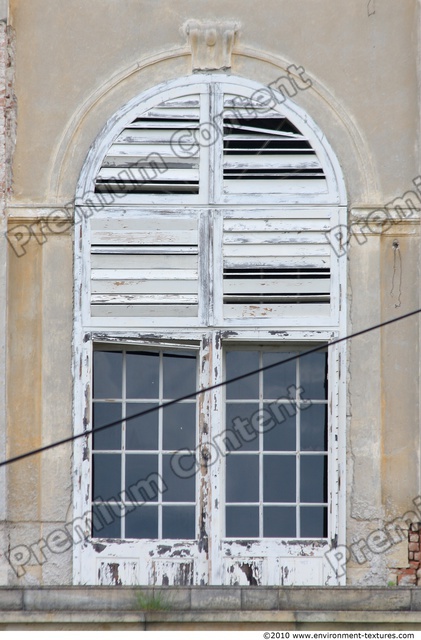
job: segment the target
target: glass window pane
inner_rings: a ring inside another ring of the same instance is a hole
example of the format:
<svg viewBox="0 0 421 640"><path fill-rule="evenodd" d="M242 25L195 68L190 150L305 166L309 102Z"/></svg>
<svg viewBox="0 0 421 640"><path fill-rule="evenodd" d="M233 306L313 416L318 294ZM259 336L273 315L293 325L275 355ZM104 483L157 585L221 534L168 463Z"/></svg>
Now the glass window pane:
<svg viewBox="0 0 421 640"><path fill-rule="evenodd" d="M300 502L327 502L327 456L302 455L300 462Z"/></svg>
<svg viewBox="0 0 421 640"><path fill-rule="evenodd" d="M126 422L126 448L129 450L158 450L158 430L159 412L157 410L149 414ZM128 403L126 407L127 416L134 415L142 411L145 411L150 408L158 406L153 404L145 403Z"/></svg>
<svg viewBox="0 0 421 640"><path fill-rule="evenodd" d="M149 538L158 538L158 507L144 504L136 507L132 510L126 512L125 531L125 537L128 538L142 539Z"/></svg>
<svg viewBox="0 0 421 640"><path fill-rule="evenodd" d="M263 459L264 485L264 502L296 502L296 460L295 456L289 456L265 455Z"/></svg>
<svg viewBox="0 0 421 640"><path fill-rule="evenodd" d="M100 499L106 501L117 498L121 490L121 456L118 454L105 454L93 453L93 500Z"/></svg>
<svg viewBox="0 0 421 640"><path fill-rule="evenodd" d="M316 538L327 538L327 507L300 507L300 515L301 537Z"/></svg>
<svg viewBox="0 0 421 640"><path fill-rule="evenodd" d="M180 398L195 392L197 388L196 375L196 354L189 352L181 352L171 354L165 353L163 357L163 391L164 399L168 400Z"/></svg>
<svg viewBox="0 0 421 640"><path fill-rule="evenodd" d="M93 447L97 450L121 450L121 424L96 432L95 429L104 425L120 420L122 416L122 405L119 403L93 403Z"/></svg>
<svg viewBox="0 0 421 640"><path fill-rule="evenodd" d="M283 404L276 404L275 412L270 411L274 416L274 427L264 432L264 451L296 451L296 416L288 415L295 410L295 405L288 405L288 412ZM266 409L270 410L270 405L265 405Z"/></svg>
<svg viewBox="0 0 421 640"><path fill-rule="evenodd" d="M126 454L126 485L127 499L135 502L152 501L156 501L158 496L158 491L157 487L158 479L158 455L146 454Z"/></svg>
<svg viewBox="0 0 421 640"><path fill-rule="evenodd" d="M259 499L259 459L257 455L247 455L229 454L226 458L226 502L257 502Z"/></svg>
<svg viewBox="0 0 421 640"><path fill-rule="evenodd" d="M277 537L294 538L296 535L296 507L264 507L263 513L264 523L264 537Z"/></svg>
<svg viewBox="0 0 421 640"><path fill-rule="evenodd" d="M300 411L300 420L301 442L300 446L302 451L327 451L327 406L314 404Z"/></svg>
<svg viewBox="0 0 421 640"><path fill-rule="evenodd" d="M176 539L195 539L195 506L163 506L163 538Z"/></svg>
<svg viewBox="0 0 421 640"><path fill-rule="evenodd" d="M228 506L226 509L226 537L247 538L255 538L259 537L259 507L243 506Z"/></svg>
<svg viewBox="0 0 421 640"><path fill-rule="evenodd" d="M122 399L122 353L109 351L94 351L94 364L93 387L94 399L101 399L105 398L112 399Z"/></svg>
<svg viewBox="0 0 421 640"><path fill-rule="evenodd" d="M163 449L168 450L175 451L186 448L190 449L194 449L196 445L196 403L179 403L163 409Z"/></svg>
<svg viewBox="0 0 421 640"><path fill-rule="evenodd" d="M177 473L178 467L176 463L179 457L176 457L172 464L171 463L172 455L163 455L163 479L164 483L163 502L195 502L195 489L196 473L187 477L182 477ZM190 463L184 459L183 462L190 470ZM192 467L192 473L194 468L196 467Z"/></svg>
<svg viewBox="0 0 421 640"><path fill-rule="evenodd" d="M289 397L288 387L291 385L296 385L296 360L274 367L263 372L263 394L265 399L276 399L285 397ZM263 352L263 366L267 366L287 359L298 354L291 352L281 352ZM293 396L295 399L295 392Z"/></svg>
<svg viewBox="0 0 421 640"><path fill-rule="evenodd" d="M106 505L93 505L92 514L92 536L98 538L121 538L121 517L115 517L113 510L112 512L114 517L110 523L111 517L112 517L109 510ZM102 518L100 514L104 514Z"/></svg>
<svg viewBox="0 0 421 640"><path fill-rule="evenodd" d="M302 394L302 398L307 400L316 399L327 399L327 353L325 352L311 354L300 358L300 385L303 389Z"/></svg>
<svg viewBox="0 0 421 640"><path fill-rule="evenodd" d="M226 408L226 427L227 431L224 438L218 438L217 442L228 451L239 450L237 451L258 450L259 446L259 438L258 434L253 428L251 421L254 414L258 411L259 405L256 403L227 403Z"/></svg>
<svg viewBox="0 0 421 640"><path fill-rule="evenodd" d="M128 352L126 356L126 398L141 399L159 399L159 353L155 352Z"/></svg>
<svg viewBox="0 0 421 640"><path fill-rule="evenodd" d="M230 379L242 374L259 369L259 353L250 351L227 351L226 356L226 380ZM229 399L259 399L259 376L256 374L233 383L226 385L226 397Z"/></svg>

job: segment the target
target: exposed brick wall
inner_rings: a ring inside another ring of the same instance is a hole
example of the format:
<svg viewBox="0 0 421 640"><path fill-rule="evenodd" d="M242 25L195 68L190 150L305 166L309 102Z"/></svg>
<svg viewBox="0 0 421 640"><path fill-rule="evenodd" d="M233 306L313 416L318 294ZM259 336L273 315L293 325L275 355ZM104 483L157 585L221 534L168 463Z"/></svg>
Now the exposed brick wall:
<svg viewBox="0 0 421 640"><path fill-rule="evenodd" d="M408 532L408 567L399 569L397 573L397 584L402 586L415 585L421 585L421 523L412 523Z"/></svg>
<svg viewBox="0 0 421 640"><path fill-rule="evenodd" d="M6 199L12 188L12 157L15 144L16 134L16 113L17 109L16 98L13 87L14 83L14 57L15 59L14 32L5 22L0 22L0 203L0 210L4 209Z"/></svg>

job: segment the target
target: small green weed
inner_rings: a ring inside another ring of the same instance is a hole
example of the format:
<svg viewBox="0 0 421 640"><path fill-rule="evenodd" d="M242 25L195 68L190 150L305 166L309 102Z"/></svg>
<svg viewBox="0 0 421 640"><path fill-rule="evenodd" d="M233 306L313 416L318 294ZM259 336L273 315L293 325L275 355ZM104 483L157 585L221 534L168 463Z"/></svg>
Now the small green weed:
<svg viewBox="0 0 421 640"><path fill-rule="evenodd" d="M166 610L170 609L169 603L165 601L164 597L160 593L152 595L146 595L141 592L136 593L137 604L139 609L145 611L155 611Z"/></svg>

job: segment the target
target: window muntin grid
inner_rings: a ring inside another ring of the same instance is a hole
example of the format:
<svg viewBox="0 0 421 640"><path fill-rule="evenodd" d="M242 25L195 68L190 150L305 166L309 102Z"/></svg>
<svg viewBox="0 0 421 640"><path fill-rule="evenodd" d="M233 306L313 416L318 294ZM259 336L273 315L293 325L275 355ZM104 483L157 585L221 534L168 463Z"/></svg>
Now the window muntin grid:
<svg viewBox="0 0 421 640"><path fill-rule="evenodd" d="M124 418L147 409L194 392L197 387L197 355L195 350L183 349L106 349L101 347L94 351L93 414L93 478L92 482L93 524L93 536L105 538L192 539L196 538L196 489L195 476L181 479L174 473L170 458L183 449L195 450L197 439L197 418L196 397L185 400L142 417L126 422ZM122 424L97 433L94 429L108 422L121 419ZM182 466L190 465L189 457L183 454ZM96 528L97 521L102 525Z"/></svg>
<svg viewBox="0 0 421 640"><path fill-rule="evenodd" d="M226 417L226 472L225 533L227 538L327 538L327 474L328 454L327 431L327 352L321 352L305 356L281 366L267 370L228 386L225 393ZM227 380L241 372L255 370L297 354L299 350L284 351L267 348L227 348L225 356L225 371ZM239 428L235 418L242 420L243 429Z"/></svg>

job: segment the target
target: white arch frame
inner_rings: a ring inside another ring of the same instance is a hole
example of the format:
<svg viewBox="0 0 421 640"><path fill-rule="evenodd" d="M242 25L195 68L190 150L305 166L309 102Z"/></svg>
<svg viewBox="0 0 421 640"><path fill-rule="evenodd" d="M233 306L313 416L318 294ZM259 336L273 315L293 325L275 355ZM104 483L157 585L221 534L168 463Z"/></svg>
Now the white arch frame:
<svg viewBox="0 0 421 640"><path fill-rule="evenodd" d="M197 86L223 82L224 87L241 90L241 94L249 97L263 88L259 83L239 77L220 74L197 74L162 83L135 97L115 113L108 121L92 145L82 168L76 192L76 206L82 207L101 203L94 193L94 183L104 157L116 136L137 116L163 101L179 96L181 88L186 90L185 94L197 92ZM336 219L346 223L346 189L340 165L332 148L324 135L304 110L277 92L273 93L279 97L279 112L286 116L308 139L319 158L324 170L328 187L327 194L305 195L291 199L291 194L272 196L272 201L280 204L319 205L336 207L340 213ZM84 328L80 321L86 302L78 289L75 296L74 362L75 380L82 371L82 384L75 383L75 418L76 432L83 430L79 419L87 405L81 389L90 383L86 366L89 356L83 346ZM338 459L334 462L339 465L341 495L333 507L339 515L339 544L345 544L345 433L341 433L343 441L338 451ZM75 517L83 517L83 497L78 489L83 447L82 439L75 442L74 493ZM87 230L89 221L84 218L75 236L75 278L78 285L82 283L84 254L82 248L81 237ZM317 331L319 340L328 340L335 335L344 335L346 316L346 309L343 303L336 331L332 326ZM82 560L81 545L75 545L75 582L79 581ZM345 383L343 374L338 389L342 407L340 418L345 426ZM301 329L295 333L296 339L308 339L309 333ZM343 266L344 276L342 282L346 282L346 259ZM342 358L345 354L344 346L341 350ZM160 197L160 203L168 204Z"/></svg>
<svg viewBox="0 0 421 640"><path fill-rule="evenodd" d="M264 88L259 83L236 76L228 76L221 74L195 74L160 84L137 96L119 109L108 121L90 148L80 174L76 192L76 202L81 205L86 202L95 203L94 183L102 161L110 145L123 128L132 122L135 117L153 107L158 103L180 95L180 88L186 89L186 94L194 92L202 84L222 83L226 88L240 89L243 95L250 97ZM271 90L279 103L277 110L284 115L307 137L318 156L325 172L328 186L328 194L312 199L312 203L332 205L346 206L347 200L345 184L338 160L326 137L308 114L291 100L275 90ZM296 201L301 204L309 203L308 195ZM291 203L290 197L285 199L285 203Z"/></svg>

